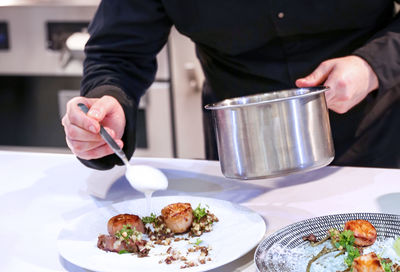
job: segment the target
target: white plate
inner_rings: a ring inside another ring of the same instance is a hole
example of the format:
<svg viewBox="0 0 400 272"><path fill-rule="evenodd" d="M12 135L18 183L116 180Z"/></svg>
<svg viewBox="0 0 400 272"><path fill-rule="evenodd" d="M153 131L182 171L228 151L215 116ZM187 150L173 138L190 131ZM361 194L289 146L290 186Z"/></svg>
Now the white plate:
<svg viewBox="0 0 400 272"><path fill-rule="evenodd" d="M167 256L160 256L155 253L167 251L168 246L158 245L150 251L149 257L142 258L129 254L119 254L103 251L97 248L97 238L99 234L107 234L107 221L113 216L120 213L130 213L144 216L146 199L139 199L112 205L108 207L99 209L77 218L67 224L61 232L58 238L58 246L59 252L63 258L76 265L90 270L106 272L127 271L178 271L183 262L176 262L169 265L163 263L158 262ZM210 245L212 249L209 255L212 259L205 264L182 270L186 271L206 271L226 264L244 255L256 246L264 236L266 229L265 222L261 216L245 207L226 201L209 198L182 196L158 197L152 198L152 211L158 215L163 207L169 204L179 202L190 202L194 210L200 203L202 207L208 205L210 211L219 218L219 222L214 223L212 231L204 234L199 238L203 241L201 245ZM186 241L181 241L175 245L188 248L192 246ZM195 237L190 240L195 241Z"/></svg>

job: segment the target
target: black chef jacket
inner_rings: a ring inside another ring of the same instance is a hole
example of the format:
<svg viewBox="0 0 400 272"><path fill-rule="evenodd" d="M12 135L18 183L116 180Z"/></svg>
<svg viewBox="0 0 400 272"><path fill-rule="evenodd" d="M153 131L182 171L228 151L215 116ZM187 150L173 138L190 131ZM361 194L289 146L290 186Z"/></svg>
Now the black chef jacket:
<svg viewBox="0 0 400 272"><path fill-rule="evenodd" d="M89 28L91 36L85 48L86 56L81 92L88 97L100 97L106 94L116 97L123 106L127 122L123 138L125 151L129 157L133 154L135 142L135 122L137 106L141 96L153 81L157 67L156 56L167 40L171 26L175 25L178 31L187 36L196 44L196 51L206 77L205 87L203 91L203 104L214 102L227 98L294 87L295 79L309 74L324 60L353 54L364 58L377 74L380 87L347 113L342 115L330 111L330 118L336 154L334 164L343 165L389 167L400 167L400 145L397 138L400 134L400 19L395 14L393 0L303 0L297 1L279 0L122 0L103 0ZM121 163L114 154L101 159L81 162L93 168L106 169ZM207 159L217 158L211 143L215 141L208 113L205 112L205 133L208 144Z"/></svg>

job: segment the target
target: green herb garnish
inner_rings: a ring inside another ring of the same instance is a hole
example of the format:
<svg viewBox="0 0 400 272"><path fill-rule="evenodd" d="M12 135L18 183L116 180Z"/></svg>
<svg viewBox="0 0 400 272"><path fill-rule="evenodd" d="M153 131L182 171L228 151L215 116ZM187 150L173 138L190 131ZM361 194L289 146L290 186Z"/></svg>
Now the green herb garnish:
<svg viewBox="0 0 400 272"><path fill-rule="evenodd" d="M344 254L347 252L347 256L345 257L344 262L350 269L352 271L351 267L353 263L354 259L360 256L359 250L354 246L355 239L354 234L351 230L340 231L337 229L332 228L329 231L328 239L329 238L331 239L331 243L334 248L328 252L332 252L332 250L337 250L340 252L334 256L337 257ZM325 254L329 250L325 250L320 253L318 257ZM326 238L320 241L326 241ZM318 243L312 243L313 245Z"/></svg>
<svg viewBox="0 0 400 272"><path fill-rule="evenodd" d="M193 242L189 241L189 244L192 244L194 246L199 246L203 241L199 238L197 238L195 242Z"/></svg>
<svg viewBox="0 0 400 272"><path fill-rule="evenodd" d="M207 208L201 208L200 205L201 205L200 203L194 211L193 209L193 214L195 218L196 221L199 222L201 218L205 216L207 214L206 209Z"/></svg>
<svg viewBox="0 0 400 272"><path fill-rule="evenodd" d="M347 230L340 232L338 237L336 231L335 234L336 241L334 244L335 247L343 252L347 252L347 256L344 260L345 264L349 267L351 267L354 260L356 258L360 256L359 250L355 247L354 246L355 239L354 234L351 230Z"/></svg>
<svg viewBox="0 0 400 272"><path fill-rule="evenodd" d="M353 246L354 244L355 239L354 234L351 230L344 230L346 231L342 231L339 235L339 239L335 244L336 248L341 249L345 249L346 251L348 246Z"/></svg>
<svg viewBox="0 0 400 272"><path fill-rule="evenodd" d="M118 239L128 241L133 236L136 231L136 229L135 227L132 229L130 224L125 224L127 225L123 225L122 229L115 233L115 235Z"/></svg>
<svg viewBox="0 0 400 272"><path fill-rule="evenodd" d="M200 244L200 243L204 242L198 238L197 238L195 243L193 244L199 246Z"/></svg>
<svg viewBox="0 0 400 272"><path fill-rule="evenodd" d="M352 246L347 246L346 250L348 254L346 258L344 260L345 264L349 267L351 267L353 263L354 259L360 256L359 250L356 247Z"/></svg>
<svg viewBox="0 0 400 272"><path fill-rule="evenodd" d="M123 254L130 253L130 252L126 250L122 250L117 253L119 254Z"/></svg>
<svg viewBox="0 0 400 272"><path fill-rule="evenodd" d="M153 213L150 214L152 215L145 217L142 218L142 222L145 224L150 223L152 223L156 221L156 215Z"/></svg>
<svg viewBox="0 0 400 272"><path fill-rule="evenodd" d="M390 272L392 271L391 268L393 264L394 263L381 259L380 261L383 269L384 269L385 272Z"/></svg>

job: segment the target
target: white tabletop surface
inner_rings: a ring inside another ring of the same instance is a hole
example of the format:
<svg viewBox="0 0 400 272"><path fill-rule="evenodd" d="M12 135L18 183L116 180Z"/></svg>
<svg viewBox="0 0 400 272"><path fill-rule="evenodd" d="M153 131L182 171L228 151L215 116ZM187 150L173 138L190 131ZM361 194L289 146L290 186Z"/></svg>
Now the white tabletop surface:
<svg viewBox="0 0 400 272"><path fill-rule="evenodd" d="M58 254L56 244L58 234L67 222L83 214L113 203L144 197L139 193L134 191L123 177L124 168L116 167L108 171L97 171L85 167L72 155L0 151L0 213L2 220L0 226L1 255L0 271L86 271L65 260ZM196 160L134 158L132 162L148 164L160 168L169 178L169 187L167 191L155 192L154 196L177 195L204 196L236 202L253 210L264 216L267 226L267 236L282 227L300 220L322 215L353 212L378 212L400 214L400 169L387 169L344 167L327 167L311 172L266 180L243 181L226 179L222 176L218 162ZM214 271L257 271L253 262L254 249L239 259Z"/></svg>

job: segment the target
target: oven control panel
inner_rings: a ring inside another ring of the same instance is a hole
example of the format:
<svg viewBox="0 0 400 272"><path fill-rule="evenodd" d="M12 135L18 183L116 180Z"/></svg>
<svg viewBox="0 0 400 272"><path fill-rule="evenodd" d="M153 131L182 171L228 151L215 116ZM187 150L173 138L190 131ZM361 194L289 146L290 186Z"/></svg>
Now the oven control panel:
<svg viewBox="0 0 400 272"><path fill-rule="evenodd" d="M0 50L8 50L9 48L9 39L8 28L8 24L5 22L0 22Z"/></svg>

